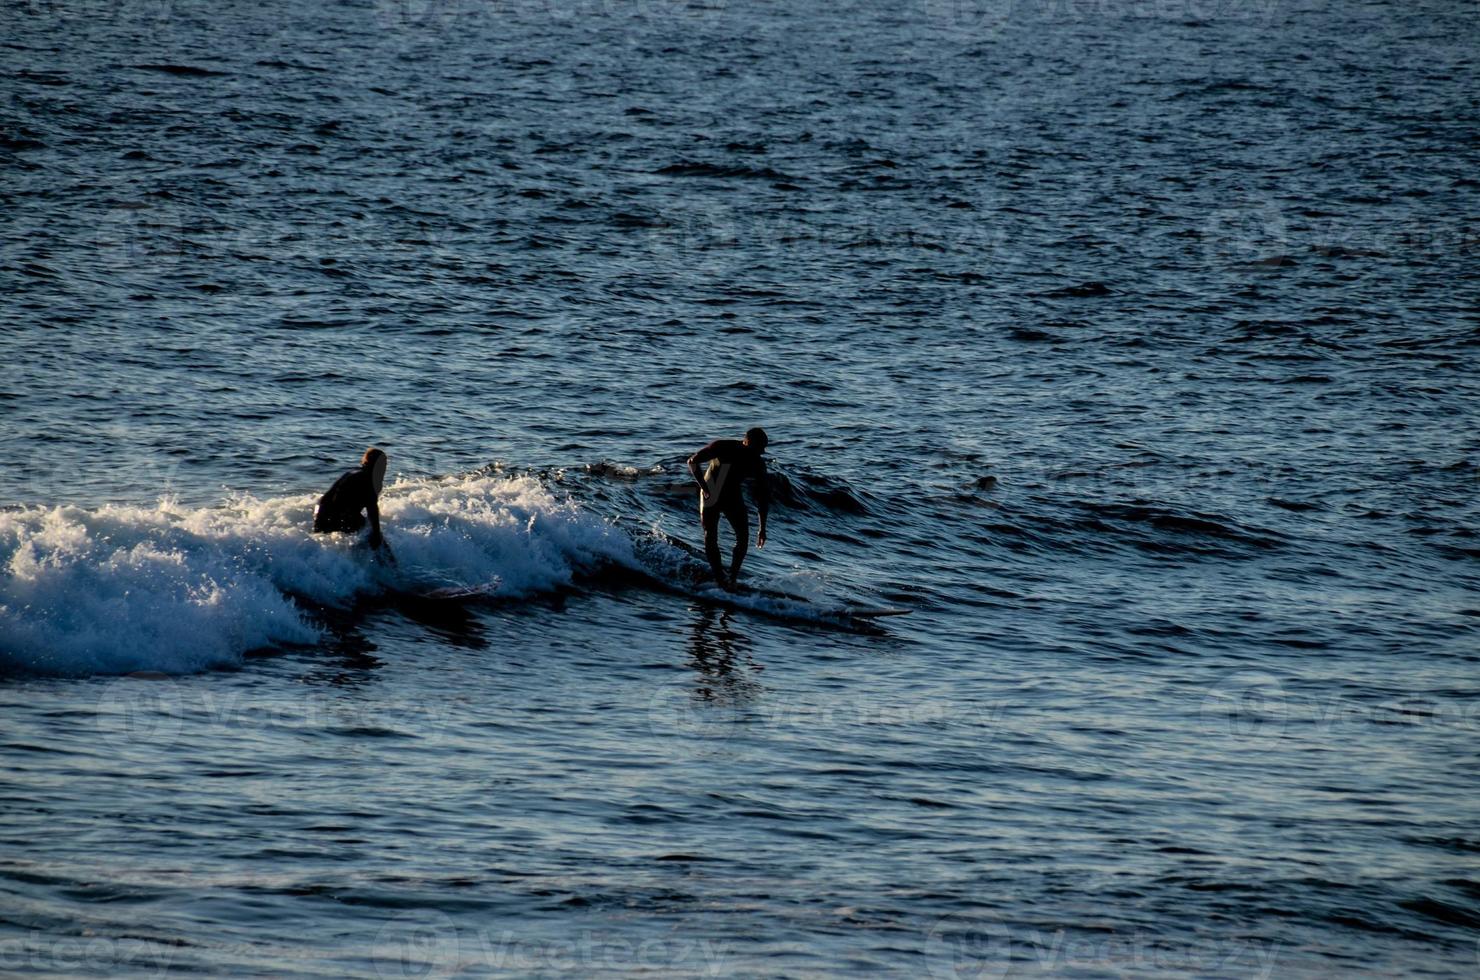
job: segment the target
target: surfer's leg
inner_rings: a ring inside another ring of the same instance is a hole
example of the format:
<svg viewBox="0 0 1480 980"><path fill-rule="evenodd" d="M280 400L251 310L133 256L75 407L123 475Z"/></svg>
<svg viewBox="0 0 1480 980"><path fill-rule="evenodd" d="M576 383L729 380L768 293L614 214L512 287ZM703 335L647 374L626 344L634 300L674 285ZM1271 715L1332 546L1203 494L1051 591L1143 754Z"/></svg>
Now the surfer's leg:
<svg viewBox="0 0 1480 980"><path fill-rule="evenodd" d="M726 586L718 540L719 521L721 514L718 508L709 508L702 512L701 519L704 532L704 545L705 553L717 581L722 587Z"/></svg>
<svg viewBox="0 0 1480 980"><path fill-rule="evenodd" d="M748 515L743 503L725 509L725 514L734 534L734 546L730 571L730 584L732 588L736 585L739 571L748 550Z"/></svg>

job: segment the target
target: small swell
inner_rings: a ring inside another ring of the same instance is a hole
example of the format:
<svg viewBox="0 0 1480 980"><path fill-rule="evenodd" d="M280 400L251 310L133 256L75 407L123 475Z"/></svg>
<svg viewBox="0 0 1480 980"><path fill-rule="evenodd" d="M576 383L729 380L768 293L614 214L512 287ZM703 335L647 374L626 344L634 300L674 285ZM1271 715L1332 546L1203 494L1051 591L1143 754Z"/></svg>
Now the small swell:
<svg viewBox="0 0 1480 980"><path fill-rule="evenodd" d="M130 66L136 70L157 72L182 77L206 77L223 76L229 73L202 68L197 66L153 63L148 63Z"/></svg>
<svg viewBox="0 0 1480 980"><path fill-rule="evenodd" d="M773 501L796 509L813 510L852 515L862 515L870 512L863 493L837 478L804 472L791 476L772 469L769 473L769 487Z"/></svg>
<svg viewBox="0 0 1480 980"><path fill-rule="evenodd" d="M1209 537L1262 550L1276 548L1281 543L1273 532L1243 528L1231 519L1220 515L1195 512L1181 513L1166 508L1137 503L1131 504L1079 502L1077 506L1098 518L1130 525L1147 527L1181 536L1198 537Z"/></svg>
<svg viewBox="0 0 1480 980"><path fill-rule="evenodd" d="M682 161L659 169L654 172L661 176L759 179L790 182L797 179L770 168L759 167L717 165L699 162Z"/></svg>

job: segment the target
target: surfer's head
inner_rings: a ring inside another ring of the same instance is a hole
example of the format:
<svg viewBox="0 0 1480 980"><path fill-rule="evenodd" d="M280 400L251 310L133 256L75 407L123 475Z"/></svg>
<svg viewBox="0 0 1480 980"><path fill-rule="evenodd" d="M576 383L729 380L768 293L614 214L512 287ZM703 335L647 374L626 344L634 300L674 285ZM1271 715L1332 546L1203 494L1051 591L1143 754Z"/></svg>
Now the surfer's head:
<svg viewBox="0 0 1480 980"><path fill-rule="evenodd" d="M383 485L387 462L387 455L378 448L372 447L366 450L361 463L362 467L370 469L372 482L376 493L380 492Z"/></svg>
<svg viewBox="0 0 1480 980"><path fill-rule="evenodd" d="M742 443L758 454L764 453L768 445L768 437L765 431L759 427L753 427L746 432Z"/></svg>

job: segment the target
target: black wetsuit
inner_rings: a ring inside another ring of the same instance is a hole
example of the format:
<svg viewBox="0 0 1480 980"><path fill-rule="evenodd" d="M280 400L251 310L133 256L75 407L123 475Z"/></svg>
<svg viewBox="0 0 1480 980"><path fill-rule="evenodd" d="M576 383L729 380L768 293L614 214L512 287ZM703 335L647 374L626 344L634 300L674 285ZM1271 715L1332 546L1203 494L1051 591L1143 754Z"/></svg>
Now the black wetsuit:
<svg viewBox="0 0 1480 980"><path fill-rule="evenodd" d="M718 543L718 528L721 514L728 520L735 537L734 554L731 565L732 575L739 567L748 549L748 516L742 492L742 484L750 479L758 512L764 519L769 507L769 489L764 458L737 440L722 439L711 442L692 457L694 462L704 467L704 481L712 488L716 501L713 507L705 507L701 499L701 519L704 531L705 553L717 577L722 577L723 568Z"/></svg>
<svg viewBox="0 0 1480 980"><path fill-rule="evenodd" d="M315 509L313 530L317 533L352 532L362 529L367 522L363 511L368 511L374 529L378 534L379 526L378 502L370 466L363 466L342 475L322 497Z"/></svg>

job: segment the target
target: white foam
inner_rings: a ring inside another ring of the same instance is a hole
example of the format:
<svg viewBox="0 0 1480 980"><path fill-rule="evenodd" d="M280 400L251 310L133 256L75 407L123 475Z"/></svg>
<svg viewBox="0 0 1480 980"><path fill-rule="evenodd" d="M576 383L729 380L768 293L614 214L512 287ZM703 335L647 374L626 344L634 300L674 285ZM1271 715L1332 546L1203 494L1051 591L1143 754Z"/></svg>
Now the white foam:
<svg viewBox="0 0 1480 980"><path fill-rule="evenodd" d="M558 500L534 478L485 476L396 485L382 500L382 518L394 531L394 549L401 565L426 584L474 585L500 578L499 595L518 596L546 592L569 584L579 575L609 563L635 564L630 539L622 532L567 500Z"/></svg>
<svg viewBox="0 0 1480 980"><path fill-rule="evenodd" d="M143 670L180 673L236 664L249 649L317 641L321 631L290 598L290 594L327 606L344 606L358 595L387 588L481 583L500 578L499 594L517 596L555 589L606 562L633 563L627 536L569 502L556 499L533 479L472 476L396 483L381 496L382 522L400 563L393 572L366 560L355 536L308 533L315 495L265 499L243 496L216 507L188 509L166 500L154 507L34 508L0 513L0 670L70 674L121 673Z"/></svg>

